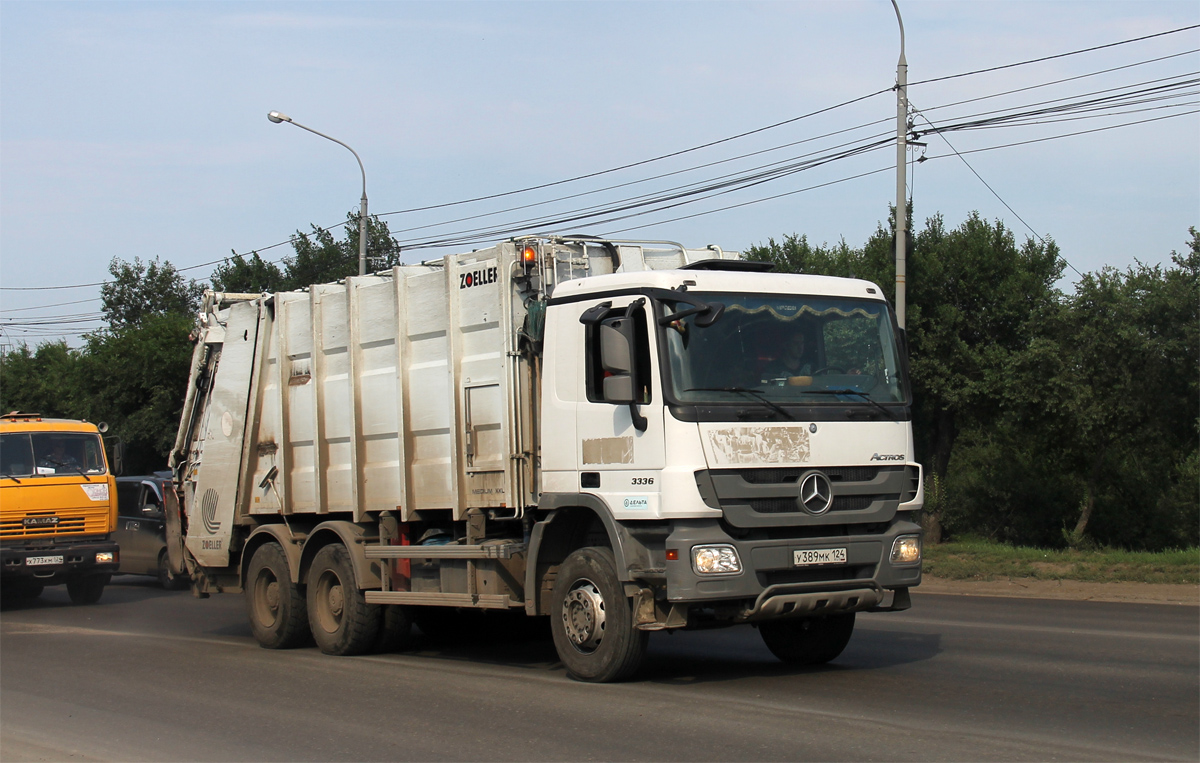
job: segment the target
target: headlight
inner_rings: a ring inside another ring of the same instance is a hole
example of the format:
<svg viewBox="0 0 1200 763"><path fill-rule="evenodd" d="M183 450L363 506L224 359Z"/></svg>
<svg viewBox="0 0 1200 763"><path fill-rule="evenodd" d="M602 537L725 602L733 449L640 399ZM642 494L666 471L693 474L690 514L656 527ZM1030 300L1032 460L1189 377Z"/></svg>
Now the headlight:
<svg viewBox="0 0 1200 763"><path fill-rule="evenodd" d="M920 536L914 535L896 537L892 547L890 559L893 564L912 564L921 561L921 547Z"/></svg>
<svg viewBox="0 0 1200 763"><path fill-rule="evenodd" d="M692 552L693 567L698 574L734 574L743 571L740 559L735 548L730 545L710 545L693 547Z"/></svg>
<svg viewBox="0 0 1200 763"><path fill-rule="evenodd" d="M95 559L96 563L111 563L115 561L115 554L112 552L97 552Z"/></svg>

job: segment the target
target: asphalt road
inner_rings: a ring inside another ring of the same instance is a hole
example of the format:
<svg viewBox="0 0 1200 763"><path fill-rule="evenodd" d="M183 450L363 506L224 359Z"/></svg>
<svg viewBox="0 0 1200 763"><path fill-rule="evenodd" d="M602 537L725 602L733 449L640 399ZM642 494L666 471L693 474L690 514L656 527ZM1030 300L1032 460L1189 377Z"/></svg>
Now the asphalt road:
<svg viewBox="0 0 1200 763"><path fill-rule="evenodd" d="M750 627L653 636L649 661L637 680L621 685L585 685L566 678L549 641L483 632L454 645L420 638L414 651L349 659L322 656L314 649L264 651L251 639L240 595L199 600L157 589L149 579L122 577L91 607L72 607L60 587L25 608L6 607L0 618L0 760L257 761L486 760L1200 760L1200 612L1195 607L966 597L917 593L910 612L860 616L854 638L841 658L821 669L791 670L776 662Z"/></svg>

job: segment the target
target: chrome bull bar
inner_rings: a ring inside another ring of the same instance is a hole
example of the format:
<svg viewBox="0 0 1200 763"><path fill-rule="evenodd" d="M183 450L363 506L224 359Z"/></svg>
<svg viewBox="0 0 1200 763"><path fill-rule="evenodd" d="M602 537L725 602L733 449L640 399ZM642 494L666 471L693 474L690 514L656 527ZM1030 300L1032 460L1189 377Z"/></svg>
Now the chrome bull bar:
<svg viewBox="0 0 1200 763"><path fill-rule="evenodd" d="M813 591L794 584L768 586L757 598L753 606L741 613L737 620L743 622L771 619L850 613L873 609L883 602L887 592L877 585L850 587L840 590L827 590Z"/></svg>

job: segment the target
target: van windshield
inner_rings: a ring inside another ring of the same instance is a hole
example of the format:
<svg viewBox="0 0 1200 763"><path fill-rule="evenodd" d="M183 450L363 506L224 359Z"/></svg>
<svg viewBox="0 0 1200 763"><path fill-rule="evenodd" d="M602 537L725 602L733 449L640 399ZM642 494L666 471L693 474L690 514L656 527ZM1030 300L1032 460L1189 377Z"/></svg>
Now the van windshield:
<svg viewBox="0 0 1200 763"><path fill-rule="evenodd" d="M99 435L84 433L37 432L33 433L8 433L0 435L0 477L25 477L73 474L93 475L106 473L102 444Z"/></svg>
<svg viewBox="0 0 1200 763"><path fill-rule="evenodd" d="M675 400L685 404L743 402L748 394L770 403L806 405L867 403L872 404L905 403L907 394L889 306L883 301L808 296L688 292L690 298L725 305L724 313L707 328L696 323L704 314L690 315L663 327L669 364L669 387ZM665 299L666 316L677 307ZM681 302L678 309L689 307Z"/></svg>

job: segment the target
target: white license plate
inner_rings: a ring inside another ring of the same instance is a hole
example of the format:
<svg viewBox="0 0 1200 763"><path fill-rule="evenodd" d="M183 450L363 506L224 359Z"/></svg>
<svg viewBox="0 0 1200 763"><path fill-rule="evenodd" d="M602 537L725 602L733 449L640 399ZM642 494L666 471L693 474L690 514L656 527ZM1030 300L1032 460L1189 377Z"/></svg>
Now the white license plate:
<svg viewBox="0 0 1200 763"><path fill-rule="evenodd" d="M26 558L26 566L62 564L64 560L63 555L56 555L54 556L32 556Z"/></svg>
<svg viewBox="0 0 1200 763"><path fill-rule="evenodd" d="M833 564L845 564L847 560L847 548L833 548L831 549L807 549L794 551L794 566L802 566Z"/></svg>

